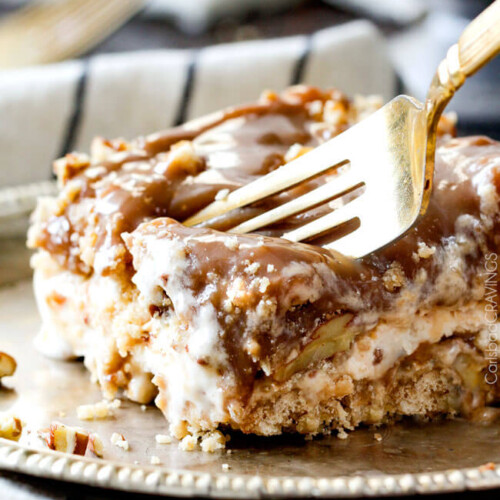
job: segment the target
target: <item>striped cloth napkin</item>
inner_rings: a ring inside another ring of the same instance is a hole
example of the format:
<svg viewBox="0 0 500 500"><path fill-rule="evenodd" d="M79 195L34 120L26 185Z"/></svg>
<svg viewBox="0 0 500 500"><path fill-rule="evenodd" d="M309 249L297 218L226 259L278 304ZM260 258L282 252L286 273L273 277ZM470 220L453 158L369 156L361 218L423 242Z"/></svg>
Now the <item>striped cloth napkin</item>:
<svg viewBox="0 0 500 500"><path fill-rule="evenodd" d="M226 106L255 100L264 89L280 90L289 85L303 82L324 87L336 86L350 94L379 94L386 100L395 93L396 79L387 54L384 41L377 29L367 21L357 21L317 32L312 35L211 46L200 50L164 50L95 56L85 60L2 72L0 79L0 188L51 179L51 164L54 159L72 150L87 151L94 135L130 138L170 127Z"/></svg>

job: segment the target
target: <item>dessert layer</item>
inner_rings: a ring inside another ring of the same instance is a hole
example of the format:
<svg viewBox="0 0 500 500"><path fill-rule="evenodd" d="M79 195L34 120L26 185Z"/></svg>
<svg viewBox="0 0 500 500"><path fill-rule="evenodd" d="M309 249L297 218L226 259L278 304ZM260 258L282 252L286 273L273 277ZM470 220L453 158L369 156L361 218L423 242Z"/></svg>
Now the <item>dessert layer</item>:
<svg viewBox="0 0 500 500"><path fill-rule="evenodd" d="M310 359L307 349L284 365L285 375L260 373L248 381L244 392L232 371L221 328L211 323L199 326L195 321L187 325L175 315L150 315L148 303L137 297L137 292L131 285L103 276L83 277L62 269L46 254L37 256L35 288L41 309L44 320L44 328L37 339L38 346L48 354L82 356L88 368L110 399L121 388L131 400L146 404L154 399L167 418L174 433L178 434L187 424L194 430L213 430L221 425L249 433L270 435L293 431L310 434L355 427L362 423L368 424L389 422L404 415L426 417L463 415L482 420L491 418L495 411L484 408L499 398L500 383L488 383L486 376L491 359L490 340L484 317L486 302L475 303L457 310L441 307L409 317L383 317L369 330L352 336L334 356L321 357L332 338L317 343L316 358ZM201 354L211 362L202 362Z"/></svg>

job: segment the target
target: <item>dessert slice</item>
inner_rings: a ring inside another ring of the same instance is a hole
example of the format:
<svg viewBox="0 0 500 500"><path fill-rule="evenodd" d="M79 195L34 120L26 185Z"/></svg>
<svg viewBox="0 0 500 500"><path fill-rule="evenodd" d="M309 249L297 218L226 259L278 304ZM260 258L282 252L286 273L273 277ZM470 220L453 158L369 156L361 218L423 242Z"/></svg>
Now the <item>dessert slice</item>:
<svg viewBox="0 0 500 500"><path fill-rule="evenodd" d="M498 355L498 302L497 255L500 248L500 144L485 137L450 138L451 123L442 121L443 136L437 152L435 186L428 212L404 238L369 257L355 261L312 244L292 243L277 237L284 229L333 209L329 203L256 234L238 236L210 228L188 228L179 223L212 200L276 168L354 124L375 106L374 100L348 101L341 93L296 86L279 95L266 93L257 104L231 109L172 130L130 142L96 140L90 157L73 154L55 163L61 190L59 197L40 201L30 230L29 245L34 248L35 290L43 322L37 343L48 354L66 357L81 356L108 398L121 389L133 400L144 403L154 400L167 418L175 436L225 427L263 435L297 432L312 434L387 422L403 416L435 417L461 415L476 419L493 419L500 392L496 371ZM291 190L261 204L242 209L217 222L218 229L251 216L296 194Z"/></svg>

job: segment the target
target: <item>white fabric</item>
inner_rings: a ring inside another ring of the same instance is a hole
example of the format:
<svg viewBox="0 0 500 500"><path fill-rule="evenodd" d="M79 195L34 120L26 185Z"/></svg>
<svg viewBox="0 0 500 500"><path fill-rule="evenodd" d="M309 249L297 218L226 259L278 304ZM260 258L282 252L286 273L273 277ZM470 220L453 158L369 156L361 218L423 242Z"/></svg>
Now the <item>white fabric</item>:
<svg viewBox="0 0 500 500"><path fill-rule="evenodd" d="M25 182L49 179L51 170L51 161L59 154L60 144L72 110L73 97L77 79L80 72L80 63L72 62L44 69L40 68L28 69L0 73L0 185L15 185Z"/></svg>
<svg viewBox="0 0 500 500"><path fill-rule="evenodd" d="M312 49L306 73L305 80L321 87L329 87L334 86L352 96L356 94L380 94L385 101L394 96L395 88L395 74L388 59L385 43L380 33L375 26L365 21L357 21L333 28L320 31L312 38Z"/></svg>
<svg viewBox="0 0 500 500"><path fill-rule="evenodd" d="M208 47L198 51L167 50L96 56L88 60L9 71L0 73L0 187L50 179L51 162L66 148L87 151L93 136L131 138L175 125L179 119L190 119L229 105L255 100L263 89L280 90L294 82L294 75L299 74L303 82L324 87L336 86L348 93L381 94L386 100L394 94L396 82L383 39L374 26L364 20L316 32L312 37L301 36L271 40L245 42ZM188 74L192 74L191 84L187 86Z"/></svg>
<svg viewBox="0 0 500 500"><path fill-rule="evenodd" d="M305 37L290 37L276 40L272 42L250 41L227 45L214 46L200 52L195 79L196 85L193 93L188 112L188 119L200 116L232 104L244 102L256 98L265 89L281 89L289 85L294 66L304 48L306 42Z"/></svg>
<svg viewBox="0 0 500 500"><path fill-rule="evenodd" d="M167 128L174 123L177 108L176 104L180 101L189 59L189 53L185 51L171 51L134 52L129 54L107 55L97 56L90 61L88 81L82 111L84 118L75 147L78 150L87 150L93 137L97 134L109 137L122 136L129 138Z"/></svg>

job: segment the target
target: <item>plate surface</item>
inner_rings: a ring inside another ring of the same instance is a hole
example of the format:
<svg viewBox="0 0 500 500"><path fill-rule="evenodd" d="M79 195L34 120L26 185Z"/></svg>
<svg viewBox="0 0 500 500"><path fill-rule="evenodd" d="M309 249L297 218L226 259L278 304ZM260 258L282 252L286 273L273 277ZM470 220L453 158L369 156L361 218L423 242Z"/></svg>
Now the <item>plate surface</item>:
<svg viewBox="0 0 500 500"><path fill-rule="evenodd" d="M306 441L298 436L267 439L234 435L228 446L231 452L202 453L180 451L176 442L169 445L156 445L155 434L167 432L167 424L159 410L151 406L143 411L140 406L124 401L111 420L81 422L75 417L78 404L98 402L103 398L80 362L63 362L45 358L32 347L32 339L39 325L30 283L26 281L0 289L0 349L11 353L18 361L17 373L0 390L0 410L16 412L28 425L20 444L0 439L0 467L36 475L131 491L187 496L209 496L235 498L313 496L358 496L471 489L500 486L500 468L493 464L500 461L500 424L484 426L458 421L437 423L429 425L403 424L377 430L364 429L349 434L348 439L328 438ZM36 435L36 431L54 421L80 426L99 433L105 444L104 460L84 458L50 451ZM109 442L112 432L121 432L130 443L130 451L125 452ZM158 456L162 465L150 466L151 456ZM380 442L374 438L375 431L383 437Z"/></svg>

